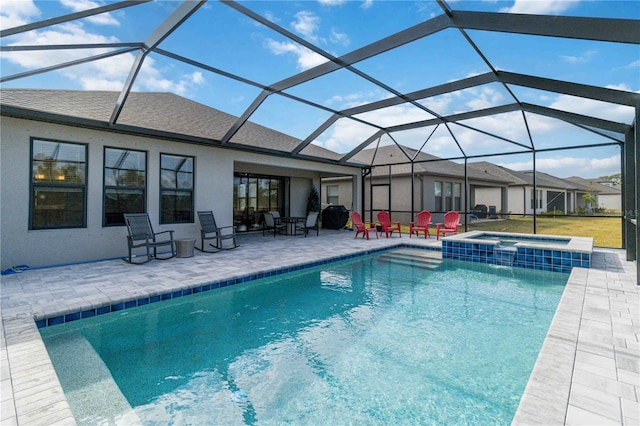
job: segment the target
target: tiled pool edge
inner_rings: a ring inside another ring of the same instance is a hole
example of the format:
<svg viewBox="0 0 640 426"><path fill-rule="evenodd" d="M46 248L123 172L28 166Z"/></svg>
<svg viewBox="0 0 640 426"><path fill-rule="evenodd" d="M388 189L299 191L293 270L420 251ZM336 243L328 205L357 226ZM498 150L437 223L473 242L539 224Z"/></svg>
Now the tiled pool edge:
<svg viewBox="0 0 640 426"><path fill-rule="evenodd" d="M578 336L588 276L588 270L583 268L574 268L570 276L542 346L513 420L512 425L524 425L539 424L543 425L560 424L565 424L574 366L578 342Z"/></svg>
<svg viewBox="0 0 640 426"><path fill-rule="evenodd" d="M2 367L9 370L11 379L8 387L3 379L2 397L2 416L0 422L3 426L16 425L76 425L76 422L43 341L33 319L28 314L9 318L2 318L2 335L3 345L1 349L3 358Z"/></svg>
<svg viewBox="0 0 640 426"><path fill-rule="evenodd" d="M100 306L87 306L71 312L62 311L48 314L41 312L35 313L33 318L38 329L106 314L191 295L265 278L336 262L355 258L403 247L434 251L441 251L440 248L400 243L386 247L358 251L348 255L341 255L310 262L304 262L294 265L282 267L256 274L248 274L221 280L207 282L203 284L192 286L163 293L149 293L133 299L123 300L113 304L107 304Z"/></svg>

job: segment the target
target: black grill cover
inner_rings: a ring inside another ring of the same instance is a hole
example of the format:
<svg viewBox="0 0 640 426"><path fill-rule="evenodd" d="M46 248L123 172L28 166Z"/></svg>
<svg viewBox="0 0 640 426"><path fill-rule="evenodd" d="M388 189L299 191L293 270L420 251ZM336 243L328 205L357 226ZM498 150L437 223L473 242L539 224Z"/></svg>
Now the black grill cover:
<svg viewBox="0 0 640 426"><path fill-rule="evenodd" d="M475 213L477 218L483 219L487 218L487 215L488 209L486 205L475 205L473 209L474 213Z"/></svg>
<svg viewBox="0 0 640 426"><path fill-rule="evenodd" d="M349 212L345 207L341 205L335 206L329 206L322 211L322 227L328 229L339 229L343 228L346 224L349 218Z"/></svg>

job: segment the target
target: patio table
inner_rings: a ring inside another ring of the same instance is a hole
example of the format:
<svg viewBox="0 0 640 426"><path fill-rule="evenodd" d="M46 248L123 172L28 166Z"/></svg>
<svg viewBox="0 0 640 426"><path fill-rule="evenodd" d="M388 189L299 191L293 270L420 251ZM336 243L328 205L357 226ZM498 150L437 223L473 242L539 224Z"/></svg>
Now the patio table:
<svg viewBox="0 0 640 426"><path fill-rule="evenodd" d="M296 226L297 224L305 221L307 219L304 217L282 217L281 222L286 225L285 232L286 235L293 235L293 236L297 235L297 231Z"/></svg>

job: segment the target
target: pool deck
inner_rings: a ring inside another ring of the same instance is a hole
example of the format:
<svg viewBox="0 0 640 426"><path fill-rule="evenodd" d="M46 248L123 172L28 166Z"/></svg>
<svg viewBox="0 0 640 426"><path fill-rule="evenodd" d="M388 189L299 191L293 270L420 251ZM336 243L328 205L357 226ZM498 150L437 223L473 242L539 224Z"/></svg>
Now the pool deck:
<svg viewBox="0 0 640 426"><path fill-rule="evenodd" d="M73 425L75 421L33 319L73 313L121 302L186 289L221 280L405 244L440 247L440 241L407 236L364 240L347 231L320 230L320 236L279 236L256 234L239 236L240 248L211 254L195 253L194 257L151 262L141 266L131 265L119 260L114 260L30 270L1 277L0 288L2 331L0 338L0 425ZM595 248L591 269L575 268L571 275L512 424L577 425L608 424L640 424L640 287L636 283L634 262L626 262L624 251Z"/></svg>

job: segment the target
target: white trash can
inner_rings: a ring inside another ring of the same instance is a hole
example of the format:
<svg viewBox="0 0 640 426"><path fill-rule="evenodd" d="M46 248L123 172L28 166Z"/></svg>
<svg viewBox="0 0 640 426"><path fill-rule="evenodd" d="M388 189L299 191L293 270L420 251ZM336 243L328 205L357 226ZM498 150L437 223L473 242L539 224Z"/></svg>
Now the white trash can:
<svg viewBox="0 0 640 426"><path fill-rule="evenodd" d="M196 240L194 239L175 239L176 249L176 256L181 258L194 257L194 247Z"/></svg>

